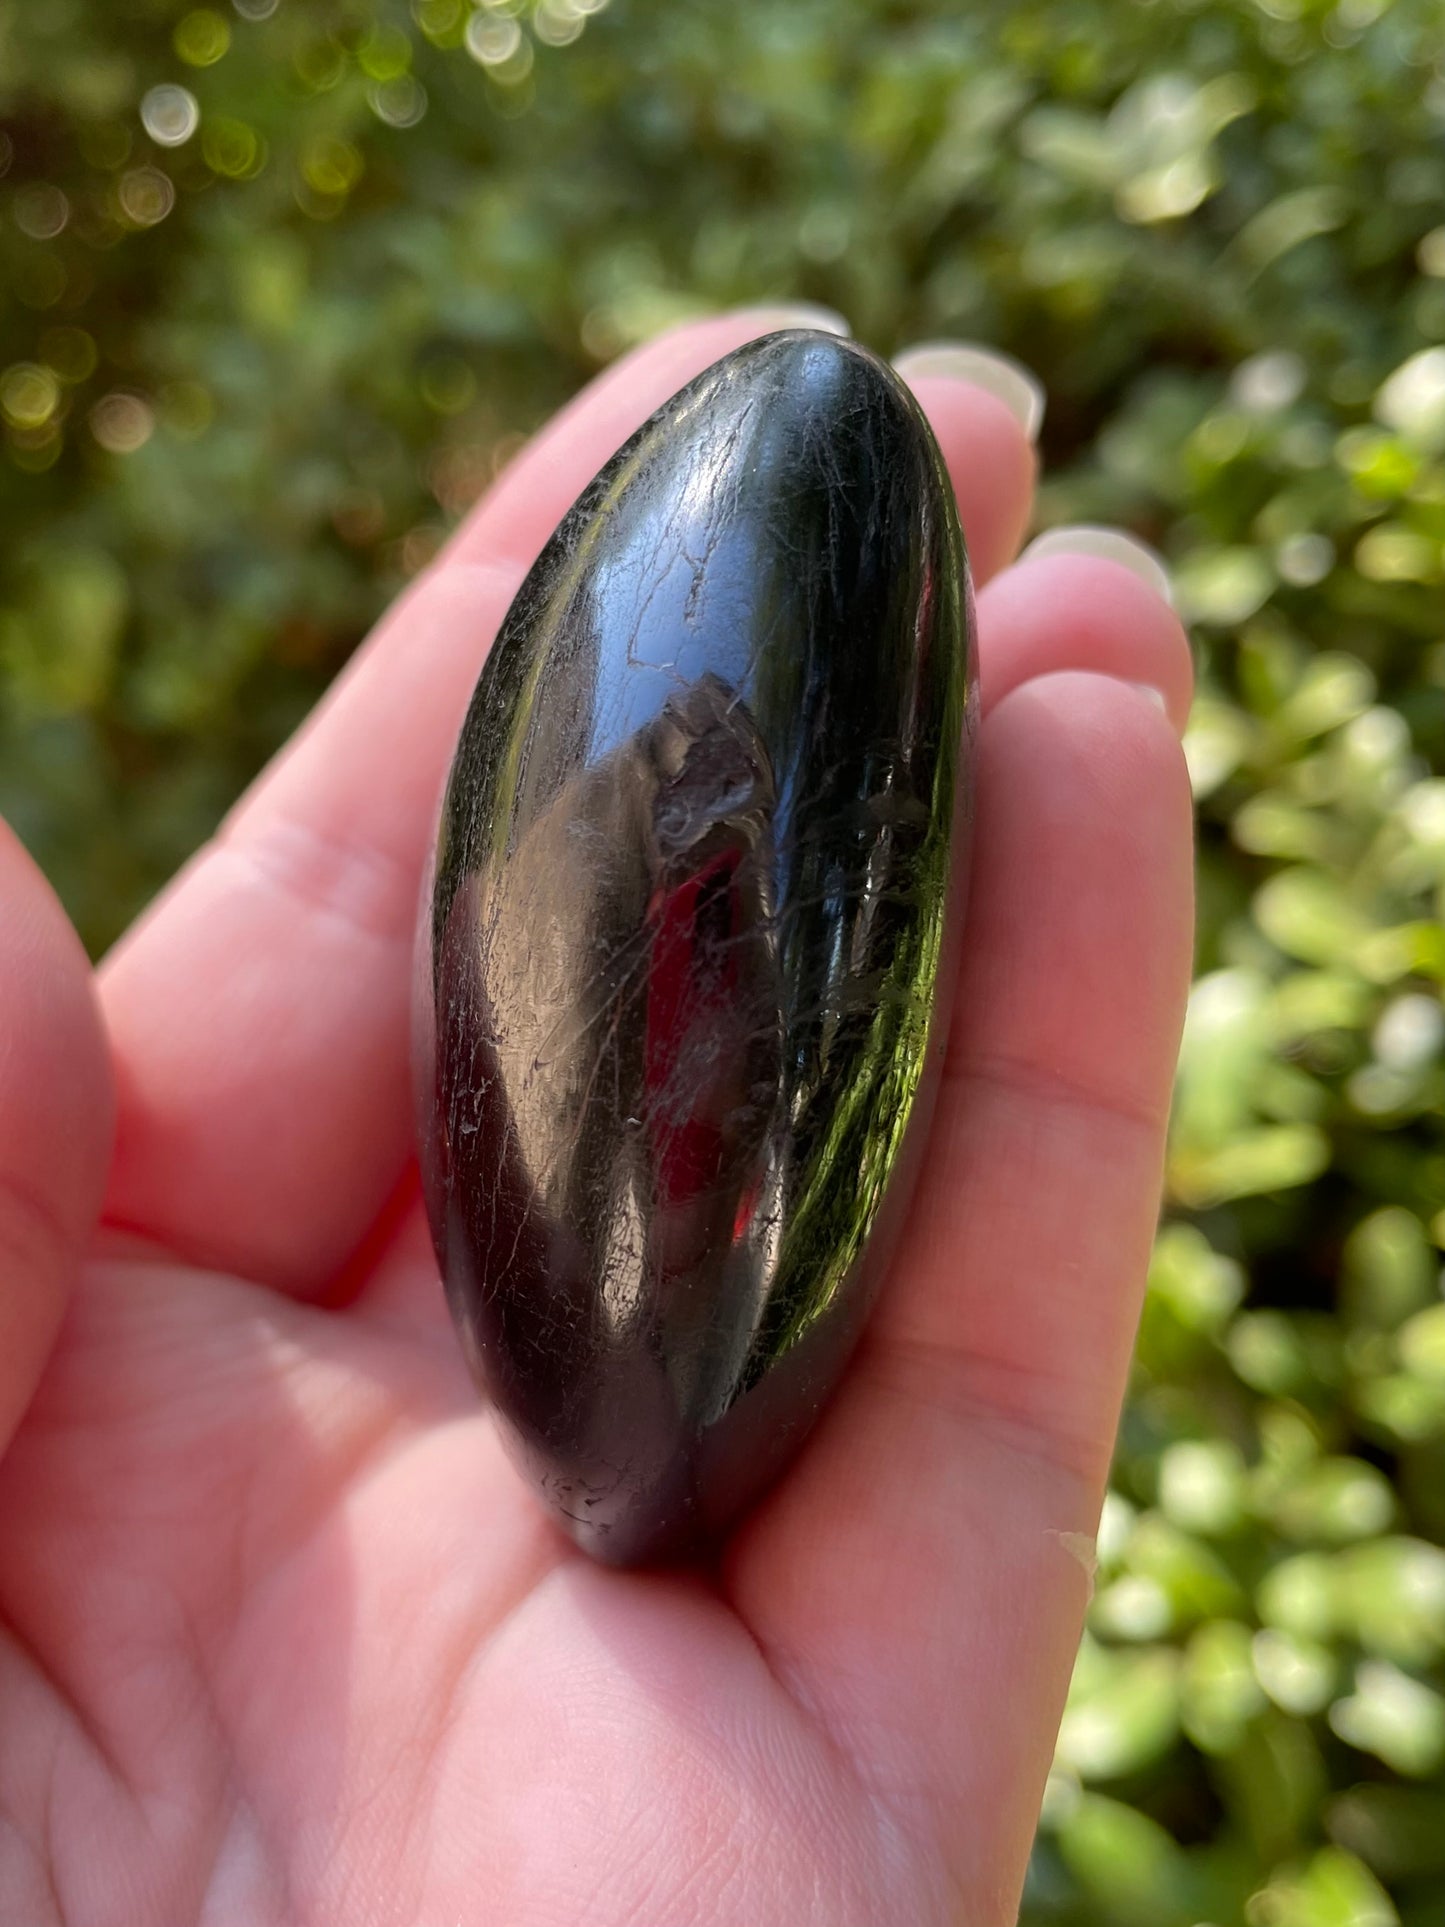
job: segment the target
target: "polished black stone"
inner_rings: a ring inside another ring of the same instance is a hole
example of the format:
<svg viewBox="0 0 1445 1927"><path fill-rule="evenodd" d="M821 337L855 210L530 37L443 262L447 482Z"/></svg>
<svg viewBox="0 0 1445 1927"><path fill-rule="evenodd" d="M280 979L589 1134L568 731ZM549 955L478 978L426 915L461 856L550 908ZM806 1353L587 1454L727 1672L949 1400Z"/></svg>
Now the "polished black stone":
<svg viewBox="0 0 1445 1927"><path fill-rule="evenodd" d="M461 737L444 803L418 972L417 1069L424 1180L446 1291L468 1358L525 1470L578 1544L610 1563L664 1557L721 1528L778 1472L811 1426L854 1344L896 1239L923 1146L943 1044L966 868L975 710L971 591L950 485L931 433L910 394L884 364L849 341L793 330L742 347L677 394L608 464L566 517L519 592L480 680Z"/></svg>

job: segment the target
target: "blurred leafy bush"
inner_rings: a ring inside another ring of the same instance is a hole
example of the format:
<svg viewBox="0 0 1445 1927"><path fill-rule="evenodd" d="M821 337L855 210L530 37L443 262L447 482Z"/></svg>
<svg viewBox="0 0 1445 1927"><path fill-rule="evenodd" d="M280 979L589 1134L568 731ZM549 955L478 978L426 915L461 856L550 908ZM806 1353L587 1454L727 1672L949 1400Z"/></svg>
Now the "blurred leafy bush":
<svg viewBox="0 0 1445 1927"><path fill-rule="evenodd" d="M1034 1927L1445 1927L1445 1070L1445 779L1445 318L1445 18L1428 0L786 0L486 0L55 0L0 14L0 797L99 949L192 848L518 441L596 365L669 320L727 302L794 295L834 303L880 349L947 333L1000 341L1046 374L1052 395L1042 519L1120 519L1166 548L1200 644L1203 691L1188 746L1202 816L1200 969L1183 1056L1169 1190L1091 1613L1029 1888Z"/></svg>

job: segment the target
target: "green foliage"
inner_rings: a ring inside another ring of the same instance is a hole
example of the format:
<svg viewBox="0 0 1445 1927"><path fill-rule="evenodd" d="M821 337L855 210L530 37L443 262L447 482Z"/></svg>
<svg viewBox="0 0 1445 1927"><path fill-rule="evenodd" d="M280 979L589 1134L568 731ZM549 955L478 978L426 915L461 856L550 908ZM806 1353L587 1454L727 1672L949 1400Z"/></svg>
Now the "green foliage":
<svg viewBox="0 0 1445 1927"><path fill-rule="evenodd" d="M1445 1927L1445 1145L1440 1127L1445 947L1445 622L1445 35L1432 0L808 0L717 7L702 0L216 0L55 0L0 15L0 804L41 856L98 949L197 842L527 430L601 362L670 319L749 298L830 301L879 349L949 333L1001 342L1045 374L1052 394L1042 518L1122 520L1167 550L1200 647L1203 692L1187 746L1201 809L1201 942L1169 1169L1171 1222L1159 1241L1092 1609L1029 1890L1033 1926Z"/></svg>

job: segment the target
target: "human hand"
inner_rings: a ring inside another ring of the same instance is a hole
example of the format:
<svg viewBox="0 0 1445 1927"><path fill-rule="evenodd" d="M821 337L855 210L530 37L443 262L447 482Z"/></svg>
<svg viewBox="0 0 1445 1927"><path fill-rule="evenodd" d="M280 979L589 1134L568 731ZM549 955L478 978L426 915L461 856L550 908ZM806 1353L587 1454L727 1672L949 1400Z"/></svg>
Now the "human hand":
<svg viewBox="0 0 1445 1927"><path fill-rule="evenodd" d="M674 331L605 374L518 459L439 561L400 601L312 720L101 972L97 1005L77 942L17 844L0 831L0 1445L0 1919L30 1927L457 1927L886 1927L1012 1919L1088 1590L1087 1566L1150 1245L1190 943L1190 804L1177 733L1189 696L1188 648L1164 599L1116 560L1053 552L1007 566L1027 521L1034 460L1022 426L998 398L945 372L912 375L950 464L979 584L983 698L974 879L950 1052L922 1179L891 1280L841 1388L792 1472L735 1532L710 1574L630 1575L587 1565L550 1526L503 1457L447 1326L412 1166L407 1010L418 885L442 774L486 646L534 554L581 486L649 410L709 362L778 320L743 313Z"/></svg>

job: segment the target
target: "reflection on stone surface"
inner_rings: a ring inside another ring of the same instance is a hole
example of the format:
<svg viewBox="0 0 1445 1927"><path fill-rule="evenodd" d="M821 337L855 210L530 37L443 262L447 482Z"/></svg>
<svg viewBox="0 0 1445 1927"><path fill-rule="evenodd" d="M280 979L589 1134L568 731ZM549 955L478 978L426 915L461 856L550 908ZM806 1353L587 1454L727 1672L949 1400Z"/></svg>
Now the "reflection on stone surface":
<svg viewBox="0 0 1445 1927"><path fill-rule="evenodd" d="M448 1298L468 1355L522 1463L579 1544L613 1562L664 1555L721 1526L779 1470L812 1423L854 1342L895 1238L919 1156L944 1032L949 964L962 907L973 703L970 594L951 493L927 425L895 376L852 343L799 330L748 345L682 390L609 464L562 523L518 596L478 685L444 801L429 922L418 950L417 1065L424 1178Z"/></svg>

